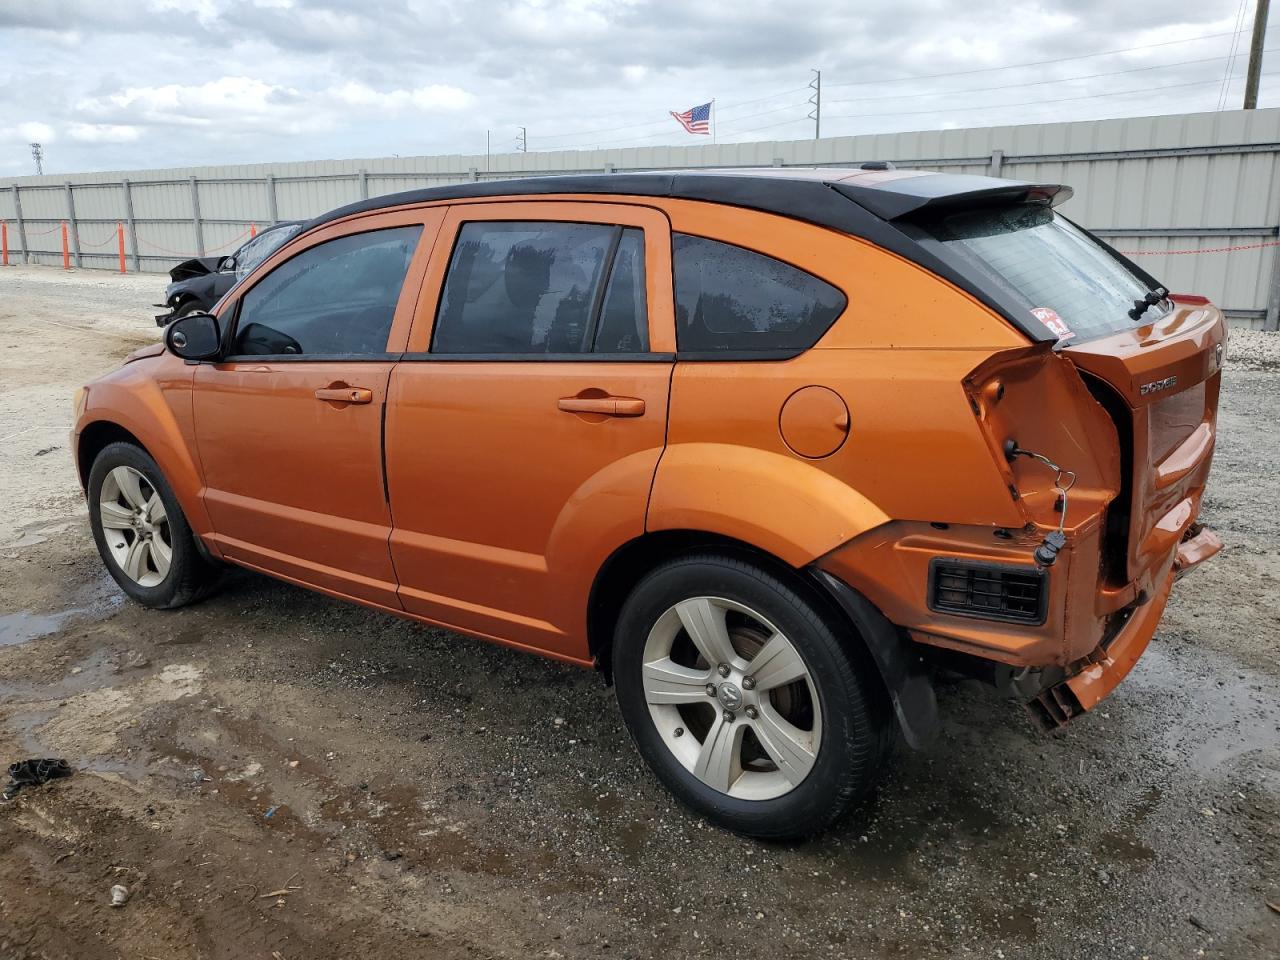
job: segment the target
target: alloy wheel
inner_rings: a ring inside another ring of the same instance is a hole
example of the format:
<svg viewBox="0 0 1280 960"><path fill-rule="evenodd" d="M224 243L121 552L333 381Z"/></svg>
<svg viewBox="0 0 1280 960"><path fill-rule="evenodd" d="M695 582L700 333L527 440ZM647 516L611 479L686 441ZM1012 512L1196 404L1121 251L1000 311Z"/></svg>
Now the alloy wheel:
<svg viewBox="0 0 1280 960"><path fill-rule="evenodd" d="M770 800L788 793L803 781L815 764L822 734L822 710L814 681L796 646L758 611L728 599L704 596L679 601L656 620L644 647L642 683L649 711L666 747L689 772L713 789L738 799Z"/></svg>
<svg viewBox="0 0 1280 960"><path fill-rule="evenodd" d="M141 472L129 466L121 465L111 470L102 482L97 508L105 542L114 560L127 577L144 587L155 587L163 582L170 570L173 555L172 536L165 506L158 491Z"/></svg>

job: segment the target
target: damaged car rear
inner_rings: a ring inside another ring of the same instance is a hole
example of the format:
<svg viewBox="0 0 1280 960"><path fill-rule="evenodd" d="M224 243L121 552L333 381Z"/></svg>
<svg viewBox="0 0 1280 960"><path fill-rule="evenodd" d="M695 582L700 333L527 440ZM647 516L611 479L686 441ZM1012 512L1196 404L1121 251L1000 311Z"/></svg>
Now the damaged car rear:
<svg viewBox="0 0 1280 960"><path fill-rule="evenodd" d="M1197 520L1213 454L1226 331L1224 315L1203 296L1172 294L1143 270L1052 209L1071 194L1069 188L1044 185L1009 203L995 195L935 198L899 219L900 227L925 251L970 281L986 300L1020 316L1033 344L995 353L963 379L963 392L1007 491L1007 503L994 527L897 521L863 536L823 560L823 567L861 590L915 640L962 656L938 658L983 675L1022 700L1044 729L1058 728L1107 697L1132 668L1153 636L1175 580L1221 550L1221 540ZM940 482L966 483L940 466Z"/></svg>

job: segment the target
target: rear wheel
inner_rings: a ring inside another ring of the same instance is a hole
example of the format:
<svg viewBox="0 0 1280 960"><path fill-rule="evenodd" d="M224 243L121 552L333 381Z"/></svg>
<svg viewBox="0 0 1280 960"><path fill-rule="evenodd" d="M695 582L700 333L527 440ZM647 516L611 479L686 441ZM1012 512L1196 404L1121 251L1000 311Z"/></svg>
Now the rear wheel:
<svg viewBox="0 0 1280 960"><path fill-rule="evenodd" d="M761 838L780 839L810 835L825 829L876 782L892 734L887 704L877 676L838 639L827 617L800 589L740 559L709 555L673 561L645 576L623 606L615 639L614 673L621 710L641 754L667 786L687 804L728 829Z"/></svg>
<svg viewBox="0 0 1280 960"><path fill-rule="evenodd" d="M131 443L119 442L107 445L94 460L89 476L88 501L92 534L108 571L125 592L144 605L157 608L175 608L202 598L216 583L219 571L199 553L186 519L156 462L145 452Z"/></svg>

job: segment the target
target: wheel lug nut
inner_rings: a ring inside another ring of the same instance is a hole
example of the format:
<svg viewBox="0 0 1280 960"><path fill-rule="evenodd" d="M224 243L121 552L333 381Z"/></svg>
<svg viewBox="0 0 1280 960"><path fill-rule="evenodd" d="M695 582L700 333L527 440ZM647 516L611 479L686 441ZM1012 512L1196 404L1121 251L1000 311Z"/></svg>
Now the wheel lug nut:
<svg viewBox="0 0 1280 960"><path fill-rule="evenodd" d="M721 677L728 677L731 671L729 665L725 664L720 664L718 667L718 672Z"/></svg>
<svg viewBox="0 0 1280 960"><path fill-rule="evenodd" d="M717 691L714 684L708 683L706 686L706 692L708 696L713 697L717 696Z"/></svg>
<svg viewBox="0 0 1280 960"><path fill-rule="evenodd" d="M723 713L723 718L726 723L730 723L734 722L735 718L735 714L729 710L725 710Z"/></svg>
<svg viewBox="0 0 1280 960"><path fill-rule="evenodd" d="M756 682L752 676L743 677L742 685L744 689L751 690L755 688Z"/></svg>
<svg viewBox="0 0 1280 960"><path fill-rule="evenodd" d="M748 718L754 720L758 718L758 710L753 706L746 706L745 713Z"/></svg>

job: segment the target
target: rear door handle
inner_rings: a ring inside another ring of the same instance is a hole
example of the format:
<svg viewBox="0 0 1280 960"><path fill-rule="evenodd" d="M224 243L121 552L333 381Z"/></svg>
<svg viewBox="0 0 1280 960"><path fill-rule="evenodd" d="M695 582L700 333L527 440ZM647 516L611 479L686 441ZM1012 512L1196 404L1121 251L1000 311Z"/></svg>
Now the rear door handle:
<svg viewBox="0 0 1280 960"><path fill-rule="evenodd" d="M558 402L558 410L574 413L591 413L619 417L641 417L645 411L645 400L636 398L607 396L598 398L592 397L571 397L561 398Z"/></svg>
<svg viewBox="0 0 1280 960"><path fill-rule="evenodd" d="M372 402L373 396L372 390L364 388L341 386L316 389L314 396L319 400L351 404L367 404Z"/></svg>

